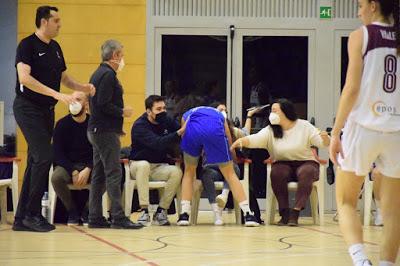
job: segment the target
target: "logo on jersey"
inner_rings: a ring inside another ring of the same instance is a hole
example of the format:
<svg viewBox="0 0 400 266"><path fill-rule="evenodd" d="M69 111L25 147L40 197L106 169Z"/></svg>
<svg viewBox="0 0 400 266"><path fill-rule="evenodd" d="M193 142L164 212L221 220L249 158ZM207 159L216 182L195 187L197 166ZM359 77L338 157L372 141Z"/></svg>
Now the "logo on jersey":
<svg viewBox="0 0 400 266"><path fill-rule="evenodd" d="M396 108L396 107L387 105L383 102L382 101L378 101L372 105L372 110L375 115L376 116L391 115L397 115Z"/></svg>

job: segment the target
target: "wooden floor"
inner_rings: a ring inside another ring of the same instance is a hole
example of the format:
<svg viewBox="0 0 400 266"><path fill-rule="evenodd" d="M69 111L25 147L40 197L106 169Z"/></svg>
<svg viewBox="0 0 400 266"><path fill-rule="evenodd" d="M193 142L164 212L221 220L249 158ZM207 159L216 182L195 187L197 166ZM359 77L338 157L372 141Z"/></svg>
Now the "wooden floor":
<svg viewBox="0 0 400 266"><path fill-rule="evenodd" d="M234 214L224 213L224 218L229 224L222 227L216 227L211 224L212 216L211 212L201 212L199 216L200 225L185 227L176 227L176 216L172 215L170 219L174 225L167 227L152 226L139 230L89 229L83 226L75 226L57 225L57 229L50 233L12 232L10 225L0 225L0 265L74 265L226 265L305 265L309 266L352 265L339 230L337 223L333 222L331 214L326 216L326 222L324 226L317 226L311 225L311 220L306 218L300 220L301 226L296 228L289 227L263 226L256 228L249 228L234 225ZM373 263L377 264L379 253L379 238L382 227L364 227L366 249ZM133 214L131 218L136 221L138 214Z"/></svg>

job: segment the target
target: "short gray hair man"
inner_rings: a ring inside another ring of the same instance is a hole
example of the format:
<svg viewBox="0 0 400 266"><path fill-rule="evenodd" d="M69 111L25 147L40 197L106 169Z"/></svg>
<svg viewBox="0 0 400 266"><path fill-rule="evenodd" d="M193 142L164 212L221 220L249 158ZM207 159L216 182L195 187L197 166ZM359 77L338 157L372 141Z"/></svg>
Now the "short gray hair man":
<svg viewBox="0 0 400 266"><path fill-rule="evenodd" d="M119 51L123 48L122 44L115 40L112 39L105 41L103 45L101 47L101 54L102 60L103 62L108 61L111 59L114 52Z"/></svg>

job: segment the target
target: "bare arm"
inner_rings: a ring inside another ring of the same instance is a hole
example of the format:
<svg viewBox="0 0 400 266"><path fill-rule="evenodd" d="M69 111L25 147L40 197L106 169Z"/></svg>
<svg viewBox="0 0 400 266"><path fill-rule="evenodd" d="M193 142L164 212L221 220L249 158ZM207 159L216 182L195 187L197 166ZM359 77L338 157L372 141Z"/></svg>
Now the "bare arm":
<svg viewBox="0 0 400 266"><path fill-rule="evenodd" d="M67 104L73 103L75 101L73 97L72 96L63 94L58 92L43 84L33 77L31 75L31 68L29 65L22 63L24 62L19 62L17 65L17 71L20 84L21 84L33 91L40 94L52 97L57 100L59 100Z"/></svg>
<svg viewBox="0 0 400 266"><path fill-rule="evenodd" d="M339 153L343 159L344 156L340 140L340 133L359 95L363 66L362 52L363 38L363 33L361 28L350 34L348 45L349 63L348 69L346 77L346 82L340 99L335 122L332 132L332 136L330 146L330 156L332 161L338 166L337 156Z"/></svg>
<svg viewBox="0 0 400 266"><path fill-rule="evenodd" d="M256 113L257 113L262 109L260 108L256 108L252 109L247 112L247 116L245 122L245 127L244 125L245 131L246 129L249 135L251 132L252 120L252 116Z"/></svg>
<svg viewBox="0 0 400 266"><path fill-rule="evenodd" d="M232 144L232 138L229 128L227 121L225 119L224 125L225 133L227 137L229 146L230 148ZM232 157L235 162L237 162L237 160L236 153L234 149L231 149L231 151Z"/></svg>
<svg viewBox="0 0 400 266"><path fill-rule="evenodd" d="M340 99L334 127L332 131L332 136L339 136L342 128L358 97L360 89L361 79L363 67L362 51L362 47L363 33L361 28L350 34L348 46L349 62L348 70L346 76L346 82Z"/></svg>
<svg viewBox="0 0 400 266"><path fill-rule="evenodd" d="M95 93L95 87L91 84L82 84L73 79L73 78L64 71L62 74L62 76L61 80L62 84L69 88L73 90L80 91L90 94L92 97Z"/></svg>

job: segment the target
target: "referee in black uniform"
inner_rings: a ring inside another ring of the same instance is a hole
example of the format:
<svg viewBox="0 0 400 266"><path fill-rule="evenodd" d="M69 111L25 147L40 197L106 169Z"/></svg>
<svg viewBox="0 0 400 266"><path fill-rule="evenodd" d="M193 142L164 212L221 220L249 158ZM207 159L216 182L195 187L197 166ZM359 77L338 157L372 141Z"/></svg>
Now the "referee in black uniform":
<svg viewBox="0 0 400 266"><path fill-rule="evenodd" d="M61 25L57 7L42 6L37 9L35 22L37 29L33 34L23 39L18 45L15 64L17 70L16 95L13 107L15 118L28 144L27 166L25 170L24 178L13 229L15 231L31 231L46 232L56 229L53 225L49 224L41 214L41 199L46 188L49 170L53 160L51 142L54 124L54 107L58 100L68 105L74 103L74 98L70 95L60 93L60 83L71 89L85 92L94 95L96 90L92 84L81 84L72 79L66 72L66 66L60 45L53 39L58 35Z"/></svg>

